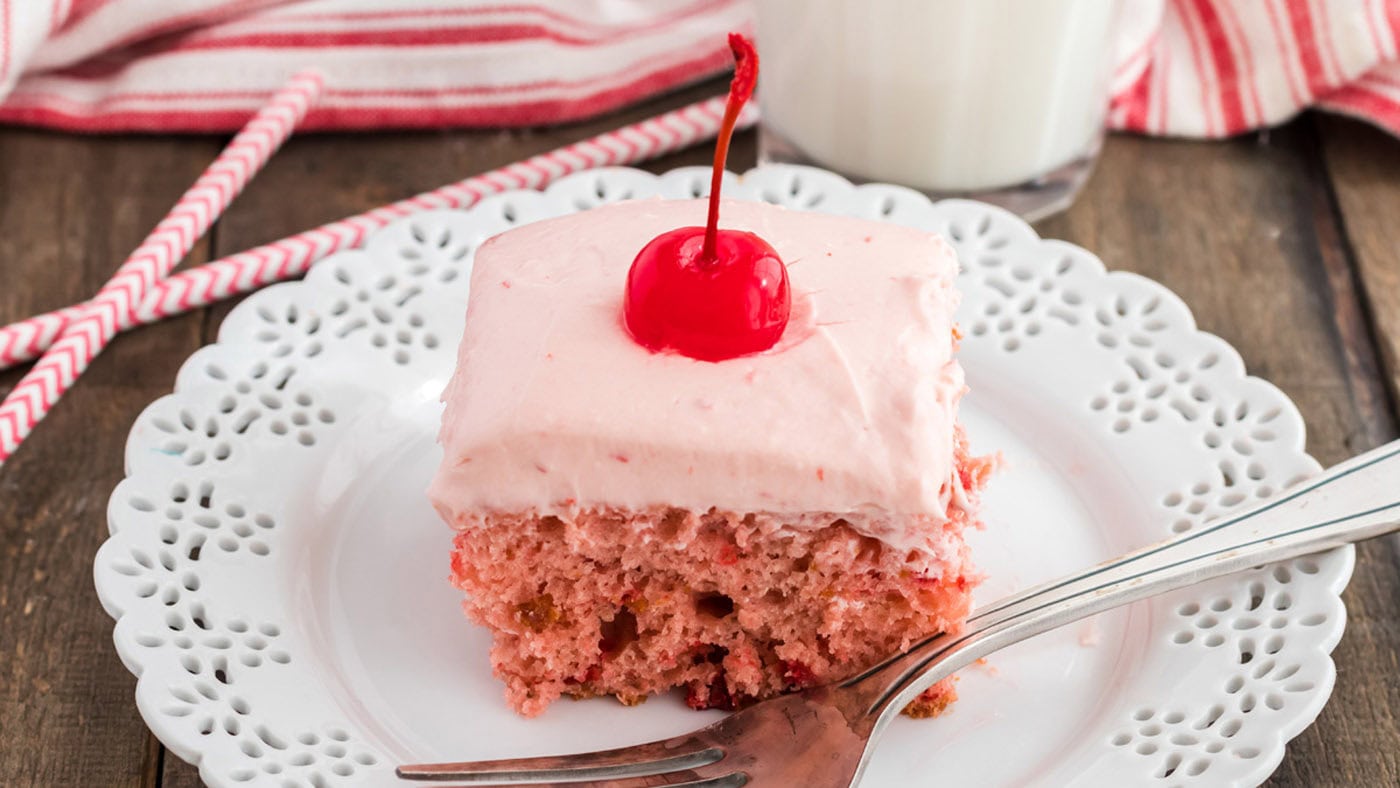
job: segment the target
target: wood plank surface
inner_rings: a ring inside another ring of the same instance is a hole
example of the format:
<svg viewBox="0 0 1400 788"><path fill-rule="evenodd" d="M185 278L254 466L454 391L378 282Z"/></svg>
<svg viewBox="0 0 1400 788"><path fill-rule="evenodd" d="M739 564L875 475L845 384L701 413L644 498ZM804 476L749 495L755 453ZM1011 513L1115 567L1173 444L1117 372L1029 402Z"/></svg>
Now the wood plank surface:
<svg viewBox="0 0 1400 788"><path fill-rule="evenodd" d="M1336 117L1315 118L1322 144L1321 164L1332 198L1340 244L1353 272L1358 313L1376 354L1372 375L1386 395L1378 406L1392 416L1392 425L1400 420L1400 141L1358 121ZM1348 610L1347 632L1337 653L1338 688L1321 718L1323 740L1315 750L1343 757L1327 733L1334 729L1347 732L1336 738L1373 748L1373 768L1346 772L1353 785L1400 785L1400 659L1400 535L1360 546L1357 568L1345 599ZM1367 438L1371 444L1395 437L1395 429Z"/></svg>
<svg viewBox="0 0 1400 788"><path fill-rule="evenodd" d="M112 644L112 622L102 610L92 586L92 559L106 535L105 514L108 495L121 477L126 432L142 407L171 389L178 364L201 344L201 316L191 315L147 331L118 338L0 472L0 686L0 786L152 786L155 782L161 750L138 716L134 701L134 680L118 659ZM219 149L216 140L90 139L5 129L0 134L0 321L6 322L89 297L144 237ZM0 396L9 391L21 374L0 372ZM193 255L200 260L208 249L202 244Z"/></svg>
<svg viewBox="0 0 1400 788"><path fill-rule="evenodd" d="M1376 129L1351 119L1330 117L1318 120L1324 137L1323 158L1341 220L1341 230L1350 247L1360 281L1362 297L1369 312L1392 403L1400 402L1400 142Z"/></svg>
<svg viewBox="0 0 1400 788"><path fill-rule="evenodd" d="M1296 401L1308 424L1310 452L1328 464L1395 436L1400 372L1400 143L1350 122L1305 118L1272 133L1218 144L1112 137L1088 190L1069 212L1039 224L1042 234L1079 243L1100 255L1110 268L1136 271L1167 284L1190 304L1200 325L1237 347L1252 372L1271 380ZM110 622L92 592L91 558L103 536L105 499L121 474L121 450L129 425L146 404L170 390L179 362L214 335L231 305L225 304L120 338L0 475L0 785L197 786L196 770L160 749L141 724L132 699L134 682L110 647ZM89 296L216 152L219 140L159 138L99 139L0 129L0 320L7 321ZM714 81L588 123L543 130L311 136L292 140L215 228L210 247L195 254L224 255L416 193L719 92L723 81ZM1400 554L1389 540L1364 546L1346 598L1351 621L1337 650L1337 690L1318 722L1292 743L1270 786L1400 785L1400 685L1392 679L1400 670ZM752 132L737 136L730 168L743 170L755 162ZM654 171L709 161L702 147L647 165ZM19 376L0 372L0 393Z"/></svg>

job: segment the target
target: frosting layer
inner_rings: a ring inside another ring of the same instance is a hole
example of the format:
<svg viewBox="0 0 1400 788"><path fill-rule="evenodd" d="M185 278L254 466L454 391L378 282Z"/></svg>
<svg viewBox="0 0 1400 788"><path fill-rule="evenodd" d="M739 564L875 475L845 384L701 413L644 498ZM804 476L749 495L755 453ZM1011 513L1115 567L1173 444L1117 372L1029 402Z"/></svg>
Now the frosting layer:
<svg viewBox="0 0 1400 788"><path fill-rule="evenodd" d="M954 413L964 389L962 370L953 358L956 258L943 239L921 231L862 220L792 211L761 203L725 201L720 225L755 232L769 242L787 264L794 297L793 317L780 344L765 353L713 363L649 351L632 340L622 325L621 308L627 271L637 251L661 231L705 222L705 202L647 200L622 203L524 226L488 240L476 253L464 333L439 435L445 458L429 492L444 515L466 511L543 513L599 507L639 509L660 506L774 514L802 528L812 513L848 515L853 527L895 545L927 548L929 519L942 522L960 489L954 465Z"/></svg>

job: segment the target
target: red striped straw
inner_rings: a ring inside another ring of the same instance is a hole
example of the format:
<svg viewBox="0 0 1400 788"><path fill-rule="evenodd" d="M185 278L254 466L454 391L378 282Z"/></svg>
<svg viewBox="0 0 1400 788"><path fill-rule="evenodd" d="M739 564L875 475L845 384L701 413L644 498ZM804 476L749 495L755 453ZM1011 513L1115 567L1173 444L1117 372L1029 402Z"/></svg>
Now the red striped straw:
<svg viewBox="0 0 1400 788"><path fill-rule="evenodd" d="M123 326L132 324L137 306L165 277L287 138L321 94L322 80L317 72L304 72L293 77L243 128L91 301L78 307L53 344L0 404L0 466L13 454L25 438Z"/></svg>
<svg viewBox="0 0 1400 788"><path fill-rule="evenodd" d="M512 189L542 188L562 176L601 166L634 164L679 150L715 137L723 111L724 96L703 101L364 213L327 224L260 247L201 265L156 283L135 310L117 314L117 331L153 322L304 273L312 264L334 253L360 245L368 234L396 219L433 209L465 209L487 196ZM0 329L0 369L17 365L40 355L71 322L82 315L85 306L79 305L36 316ZM758 116L750 110L740 118L739 127L751 126Z"/></svg>

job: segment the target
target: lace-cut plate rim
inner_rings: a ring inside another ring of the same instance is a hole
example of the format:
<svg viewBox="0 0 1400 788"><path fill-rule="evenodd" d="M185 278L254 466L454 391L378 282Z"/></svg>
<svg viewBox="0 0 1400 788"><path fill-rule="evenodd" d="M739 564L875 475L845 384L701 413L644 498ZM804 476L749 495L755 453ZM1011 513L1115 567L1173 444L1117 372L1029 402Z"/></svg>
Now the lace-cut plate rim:
<svg viewBox="0 0 1400 788"><path fill-rule="evenodd" d="M452 369L474 249L486 238L520 224L624 199L703 197L709 172L688 167L659 176L628 169L603 169L566 178L545 191L500 194L467 211L428 212L388 226L359 249L324 260L301 282L272 286L250 297L226 318L217 343L199 350L181 367L174 393L148 406L133 427L126 450L127 476L110 498L108 540L94 561L98 595L115 620L116 651L137 678L137 706L155 734L213 786L340 786L389 784L395 762L527 755L618 746L690 730L712 719L666 697L629 709L605 699L557 704L537 720L521 720L506 708L487 661L488 637L462 620L455 592L444 582L450 536L421 494L439 455L434 443L438 395ZM772 165L729 179L727 194L806 210L859 216L937 231L958 248L964 361L972 391L962 411L977 450L1002 450L1009 463L986 497L987 530L969 537L988 578L977 593L981 602L1204 523L1237 505L1270 496L1314 472L1298 411L1277 388L1247 375L1236 351L1197 329L1186 305L1159 285L1136 275L1106 272L1094 255L1070 244L1039 239L1029 226L998 208L966 201L931 202L913 191L880 184L858 186L818 169ZM1346 624L1340 597L1355 559L1350 548L1242 573L1106 614L1007 650L960 675L960 701L942 718L893 725L863 785L1258 784L1277 766L1287 741L1316 719L1335 681L1330 654Z"/></svg>

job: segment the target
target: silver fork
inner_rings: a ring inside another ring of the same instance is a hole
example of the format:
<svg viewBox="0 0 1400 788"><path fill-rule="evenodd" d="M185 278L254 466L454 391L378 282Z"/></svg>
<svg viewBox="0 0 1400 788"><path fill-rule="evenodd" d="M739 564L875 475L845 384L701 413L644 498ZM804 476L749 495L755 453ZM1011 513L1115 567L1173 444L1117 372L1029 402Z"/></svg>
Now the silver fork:
<svg viewBox="0 0 1400 788"><path fill-rule="evenodd" d="M1236 571L1330 549L1400 529L1400 444L1399 440L1355 458L1252 508L1243 509L1195 530L980 608L960 634L934 636L846 681L757 703L699 731L670 739L612 750L563 756L400 766L399 777L416 780L451 781L475 786L517 784L635 788L642 786L689 786L699 788L851 786L858 782L880 734L903 707L934 683L998 649L1102 611Z"/></svg>

